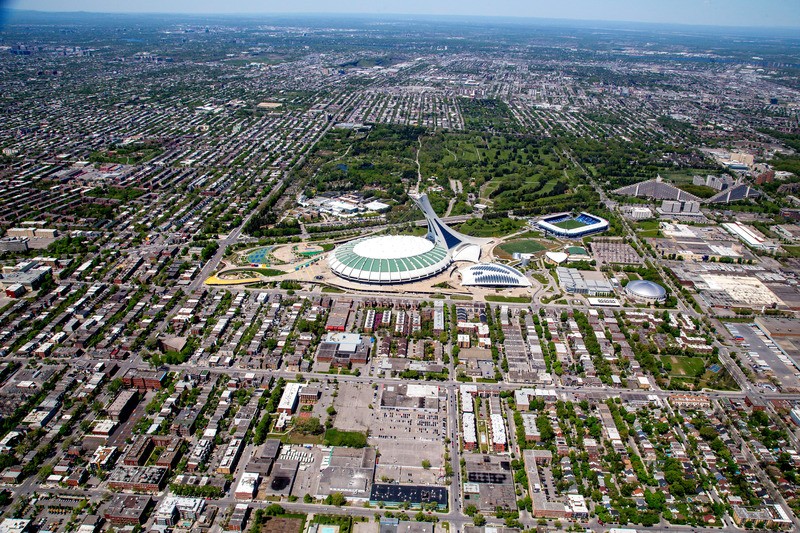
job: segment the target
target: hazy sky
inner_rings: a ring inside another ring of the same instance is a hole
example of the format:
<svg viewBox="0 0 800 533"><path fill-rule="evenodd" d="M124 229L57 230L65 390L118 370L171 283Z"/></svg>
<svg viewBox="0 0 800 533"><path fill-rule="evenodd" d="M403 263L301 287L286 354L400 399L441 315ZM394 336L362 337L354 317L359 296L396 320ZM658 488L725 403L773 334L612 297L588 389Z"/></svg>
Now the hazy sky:
<svg viewBox="0 0 800 533"><path fill-rule="evenodd" d="M119 0L0 0L0 4L15 8L51 11L132 12L167 13L354 13L377 14L477 15L649 22L735 26L781 26L800 27L800 0L372 0L134 0L126 2Z"/></svg>

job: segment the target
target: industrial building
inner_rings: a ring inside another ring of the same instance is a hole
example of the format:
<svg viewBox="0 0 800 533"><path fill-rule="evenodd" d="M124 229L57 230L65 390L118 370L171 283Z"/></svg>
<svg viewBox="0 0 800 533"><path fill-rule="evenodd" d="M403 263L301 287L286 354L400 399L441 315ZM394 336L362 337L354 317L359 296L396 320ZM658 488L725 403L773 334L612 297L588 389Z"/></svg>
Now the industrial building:
<svg viewBox="0 0 800 533"><path fill-rule="evenodd" d="M727 222L722 224L725 229L738 238L748 246L754 249L769 252L776 252L779 247L778 243L770 239L768 239L760 232L754 228L745 225L738 222Z"/></svg>
<svg viewBox="0 0 800 533"><path fill-rule="evenodd" d="M613 295L613 288L601 273L590 271L581 271L573 268L557 267L556 272L560 285L566 292L576 294L581 294L594 297Z"/></svg>

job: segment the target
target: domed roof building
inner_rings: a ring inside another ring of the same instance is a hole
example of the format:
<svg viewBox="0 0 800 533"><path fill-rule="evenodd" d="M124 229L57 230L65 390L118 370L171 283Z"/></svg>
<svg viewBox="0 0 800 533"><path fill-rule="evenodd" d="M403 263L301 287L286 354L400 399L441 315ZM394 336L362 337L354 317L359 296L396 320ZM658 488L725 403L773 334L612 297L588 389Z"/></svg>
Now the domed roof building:
<svg viewBox="0 0 800 533"><path fill-rule="evenodd" d="M474 238L460 233L446 225L435 213L426 195L422 194L411 196L424 215L428 224L428 231L425 238L409 235L387 235L361 238L336 247L329 256L328 263L333 273L345 279L355 282L373 284L391 284L411 282L431 277L443 271L455 261L477 262L480 258L481 248L489 239Z"/></svg>
<svg viewBox="0 0 800 533"><path fill-rule="evenodd" d="M447 249L422 237L397 235L374 237L354 240L336 248L331 257L329 263L334 273L346 279L359 282L387 284L408 282L423 279L439 273L449 266L451 259Z"/></svg>
<svg viewBox="0 0 800 533"><path fill-rule="evenodd" d="M491 263L487 264L482 264L472 265L460 271L462 278L462 285L467 286L510 287L530 287L531 283L521 272L514 268L504 264L496 263Z"/></svg>
<svg viewBox="0 0 800 533"><path fill-rule="evenodd" d="M662 302L666 300L666 296L667 294L665 288L658 284L647 280L632 280L625 287L625 294L636 300L650 303L653 302Z"/></svg>

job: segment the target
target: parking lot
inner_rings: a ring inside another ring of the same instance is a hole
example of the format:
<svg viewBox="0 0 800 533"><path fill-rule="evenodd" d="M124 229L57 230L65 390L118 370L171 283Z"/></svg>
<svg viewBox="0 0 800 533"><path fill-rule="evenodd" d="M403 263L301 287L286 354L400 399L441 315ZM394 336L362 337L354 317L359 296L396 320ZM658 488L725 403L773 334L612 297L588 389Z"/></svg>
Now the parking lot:
<svg viewBox="0 0 800 533"><path fill-rule="evenodd" d="M365 431L371 428L376 407L378 403L376 391L370 384L343 382L338 384L337 396L333 404L336 411L335 428L347 431ZM332 394L332 390L324 392ZM325 406L324 402L318 403ZM371 404L374 409L369 409Z"/></svg>
<svg viewBox="0 0 800 533"><path fill-rule="evenodd" d="M759 374L767 372L773 373L780 384L783 391L789 392L800 391L800 381L796 374L798 370L790 358L756 326L748 324L726 324L727 328L734 337L741 336L744 340L736 344L744 364Z"/></svg>
<svg viewBox="0 0 800 533"><path fill-rule="evenodd" d="M353 431L369 431L369 444L378 448L380 456L376 470L376 479L390 479L405 483L435 483L442 473L444 454L444 440L446 433L446 401L441 400L437 411L410 409L381 409L380 404L380 387L374 390L371 384L343 382L339 384L334 406L337 412L334 426L339 429ZM429 468L423 468L423 460L431 464Z"/></svg>

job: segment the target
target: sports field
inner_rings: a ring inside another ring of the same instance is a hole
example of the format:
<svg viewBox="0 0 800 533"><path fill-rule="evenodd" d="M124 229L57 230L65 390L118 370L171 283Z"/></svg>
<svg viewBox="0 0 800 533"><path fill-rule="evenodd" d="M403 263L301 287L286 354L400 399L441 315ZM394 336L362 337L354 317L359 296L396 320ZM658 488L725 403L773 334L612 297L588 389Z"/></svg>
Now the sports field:
<svg viewBox="0 0 800 533"><path fill-rule="evenodd" d="M586 225L574 219L569 219L564 221L553 224L560 228L568 230L583 227Z"/></svg>
<svg viewBox="0 0 800 533"><path fill-rule="evenodd" d="M703 359L698 357L676 356L662 356L662 362L669 362L672 368L670 374L671 376L680 377L694 377L702 375L705 369Z"/></svg>

